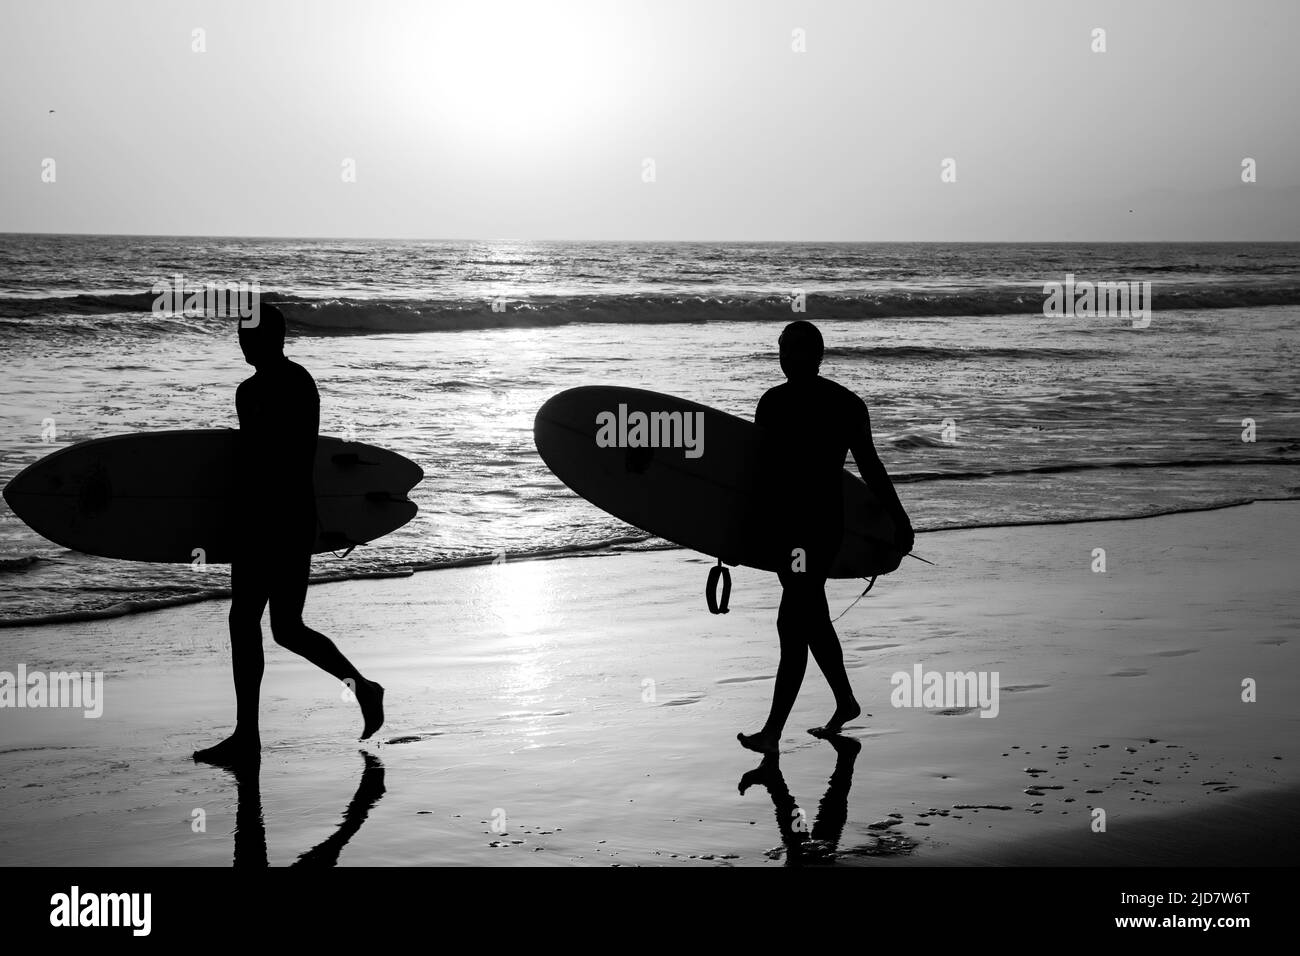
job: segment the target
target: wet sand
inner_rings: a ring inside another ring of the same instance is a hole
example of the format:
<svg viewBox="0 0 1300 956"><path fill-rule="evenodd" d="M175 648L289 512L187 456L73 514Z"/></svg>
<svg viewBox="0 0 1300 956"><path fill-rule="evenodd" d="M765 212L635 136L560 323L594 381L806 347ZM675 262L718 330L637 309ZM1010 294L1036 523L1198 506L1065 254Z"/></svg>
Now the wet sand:
<svg viewBox="0 0 1300 956"><path fill-rule="evenodd" d="M938 567L908 561L836 624L864 714L836 745L805 734L831 714L831 696L812 662L777 762L763 763L734 740L764 721L776 665L775 576L736 568L730 615L709 616L702 591L710 562L682 551L646 552L515 562L313 587L305 617L387 688L388 722L371 744L358 747L359 715L334 681L267 640L260 780L192 763L189 754L228 732L234 712L222 601L140 615L3 632L0 669L105 671L105 711L98 720L68 710L0 709L0 854L10 864L159 864L304 863L541 865L1028 864L1285 863L1295 838L1300 667L1295 643L1298 503L1264 502L1239 508L1128 521L923 533L916 549ZM893 708L890 675L918 665L934 671L997 671L1001 686L996 719L965 708ZM861 589L851 581L831 584L831 611L838 614ZM1258 681L1257 703L1241 701L1245 678ZM1106 549L1107 572L1093 573L1093 548ZM1094 832L1093 807L1105 810L1106 831Z"/></svg>

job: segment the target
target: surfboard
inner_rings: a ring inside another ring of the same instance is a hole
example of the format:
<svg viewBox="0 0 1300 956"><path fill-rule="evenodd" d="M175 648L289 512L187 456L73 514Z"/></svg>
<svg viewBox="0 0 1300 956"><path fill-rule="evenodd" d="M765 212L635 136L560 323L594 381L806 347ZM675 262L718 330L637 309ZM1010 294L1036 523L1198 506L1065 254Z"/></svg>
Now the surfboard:
<svg viewBox="0 0 1300 956"><path fill-rule="evenodd" d="M540 456L557 478L587 501L625 522L678 545L721 559L724 563L774 571L791 556L777 554L774 542L764 538L763 502L758 481L764 434L754 423L695 402L655 392L623 387L585 386L567 390L550 398L536 413L533 437ZM866 577L895 571L904 555L895 548L893 522L859 476L843 471L845 534L830 575L839 578ZM655 440L675 432L684 445L652 447L610 444L611 438ZM700 438L686 432L687 418L703 428L697 456L683 443ZM638 412L646 416L647 427L639 437L630 432Z"/></svg>
<svg viewBox="0 0 1300 956"><path fill-rule="evenodd" d="M227 429L147 432L84 441L56 451L24 469L4 488L3 496L15 514L37 533L66 548L105 557L140 561L228 563L233 555L236 507L234 467L237 431ZM370 542L401 527L414 517L418 507L405 496L424 477L421 467L400 455L374 446L323 436L317 442L314 476L319 524L314 553L341 550Z"/></svg>

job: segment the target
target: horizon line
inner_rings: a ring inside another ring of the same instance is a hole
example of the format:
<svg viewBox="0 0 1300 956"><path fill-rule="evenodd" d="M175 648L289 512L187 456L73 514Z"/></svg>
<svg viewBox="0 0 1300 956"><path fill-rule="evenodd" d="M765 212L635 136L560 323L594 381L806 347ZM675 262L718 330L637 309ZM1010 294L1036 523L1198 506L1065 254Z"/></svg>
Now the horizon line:
<svg viewBox="0 0 1300 956"><path fill-rule="evenodd" d="M75 232L13 230L0 229L0 236L21 236L109 238L214 239L293 241L422 242L453 243L470 242L493 243L547 243L714 244L887 245L965 244L974 245L1026 245L1111 244L1122 245L1163 244L1282 245L1300 243L1300 239L1041 239L776 239L588 238L426 237L362 235L261 235L230 233Z"/></svg>

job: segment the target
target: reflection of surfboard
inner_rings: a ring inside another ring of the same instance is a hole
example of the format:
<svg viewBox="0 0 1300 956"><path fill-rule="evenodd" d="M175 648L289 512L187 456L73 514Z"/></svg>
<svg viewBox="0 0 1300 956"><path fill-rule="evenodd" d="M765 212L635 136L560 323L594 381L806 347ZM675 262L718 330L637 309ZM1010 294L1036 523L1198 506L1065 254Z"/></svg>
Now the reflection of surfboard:
<svg viewBox="0 0 1300 956"><path fill-rule="evenodd" d="M3 495L15 514L41 535L67 548L106 557L163 562L193 562L199 549L206 564L231 561L235 512L233 474L236 430L183 430L133 434L81 442L48 455L22 471L5 487ZM419 466L402 456L376 447L322 436L318 440L314 479L320 528L314 550L318 553L366 543L407 524L418 508L405 495L424 475Z"/></svg>
<svg viewBox="0 0 1300 956"><path fill-rule="evenodd" d="M682 546L735 563L775 572L778 562L772 541L764 540L762 506L757 485L761 430L754 423L683 399L637 389L610 387L579 387L562 392L548 400L537 413L533 433L539 453L554 474L576 493L615 517ZM832 571L832 577L863 577L895 571L904 555L893 548L894 532L892 521L859 478L844 471L845 537ZM630 415L635 412L703 414L703 454L691 459L681 447L599 447L597 416L607 412L618 416L622 404Z"/></svg>

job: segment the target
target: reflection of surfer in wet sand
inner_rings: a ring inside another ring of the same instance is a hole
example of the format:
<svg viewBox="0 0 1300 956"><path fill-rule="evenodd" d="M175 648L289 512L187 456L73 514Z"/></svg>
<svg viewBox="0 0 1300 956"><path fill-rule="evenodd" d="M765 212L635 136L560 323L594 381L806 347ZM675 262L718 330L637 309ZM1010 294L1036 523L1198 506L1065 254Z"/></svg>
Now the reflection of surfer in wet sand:
<svg viewBox="0 0 1300 956"><path fill-rule="evenodd" d="M776 753L786 723L802 683L810 649L835 697L836 709L825 725L809 731L817 736L835 735L862 712L850 686L838 637L832 624L824 586L841 544L844 522L842 472L847 452L851 451L865 484L896 525L898 550L909 553L913 544L912 526L872 442L868 409L863 401L847 389L818 375L823 353L823 338L812 322L796 321L785 328L779 339L780 365L788 380L764 393L754 417L770 439L770 453L765 455L763 480L768 508L764 517L778 550L783 591L777 621L781 655L769 718L759 733L737 736L745 747L763 753Z"/></svg>
<svg viewBox="0 0 1300 956"><path fill-rule="evenodd" d="M838 848L847 819L848 799L855 761L862 745L855 739L838 735L827 738L836 751L836 763L810 829L805 815L789 790L779 766L779 754L766 754L758 767L745 773L737 787L742 797L752 785L761 785L766 788L773 802L777 825L787 852L786 856L787 866L810 862L832 862Z"/></svg>
<svg viewBox="0 0 1300 956"><path fill-rule="evenodd" d="M195 760L227 766L260 756L258 709L264 665L261 626L262 614L269 604L272 634L276 642L348 684L360 705L364 722L361 740L370 737L383 723L383 687L364 678L328 638L308 628L302 620L317 523L313 477L319 419L319 394L310 373L284 356L285 319L277 308L261 304L257 325L239 327L239 342L246 360L256 372L239 386L235 397L240 427L236 482L242 497L237 510L238 542L231 568L232 597L229 621L237 707L236 728L231 736L216 746L194 753Z"/></svg>
<svg viewBox="0 0 1300 956"><path fill-rule="evenodd" d="M237 782L237 803L234 836L234 866L238 868L264 868L268 866L268 851L260 788L260 762L250 761L228 768ZM334 832L318 845L301 854L293 866L331 867L336 865L341 852L362 825L370 812L386 792L383 765L374 755L362 752L363 770L356 792L343 812L343 819Z"/></svg>

